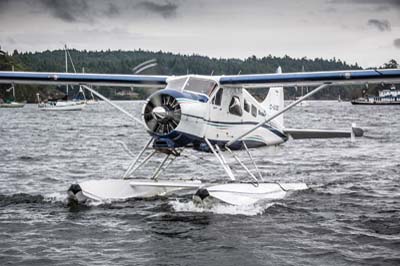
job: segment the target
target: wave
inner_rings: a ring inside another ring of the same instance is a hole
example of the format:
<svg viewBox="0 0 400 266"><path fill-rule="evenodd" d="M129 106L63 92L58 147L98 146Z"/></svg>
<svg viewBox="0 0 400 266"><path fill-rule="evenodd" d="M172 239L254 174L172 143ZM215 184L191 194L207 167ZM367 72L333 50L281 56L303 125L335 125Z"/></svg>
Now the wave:
<svg viewBox="0 0 400 266"><path fill-rule="evenodd" d="M27 205L54 204L63 204L63 205L68 203L67 195L64 193L55 192L44 196L44 195L39 194L17 193L8 195L4 195L0 194L0 207L4 207L12 205L29 204Z"/></svg>
<svg viewBox="0 0 400 266"><path fill-rule="evenodd" d="M32 195L24 193L16 193L18 194L6 195L0 195L0 207L4 207L9 205L24 204L42 204L45 202L45 198L41 195Z"/></svg>
<svg viewBox="0 0 400 266"><path fill-rule="evenodd" d="M274 203L268 202L270 203L256 204L252 205L240 206L230 205L218 202L213 204L209 207L204 207L196 205L193 201L181 201L176 199L169 202L175 212L182 212L205 213L224 214L233 215L237 215L254 216L264 214L265 210L274 205Z"/></svg>

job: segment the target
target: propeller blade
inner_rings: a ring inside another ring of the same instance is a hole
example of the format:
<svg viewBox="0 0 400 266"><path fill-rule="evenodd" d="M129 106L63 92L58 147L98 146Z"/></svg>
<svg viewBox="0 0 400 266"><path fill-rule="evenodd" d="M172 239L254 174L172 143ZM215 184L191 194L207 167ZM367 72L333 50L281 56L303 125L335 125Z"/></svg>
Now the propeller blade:
<svg viewBox="0 0 400 266"><path fill-rule="evenodd" d="M162 104L162 99L160 94L157 94L153 96L150 101L154 106L161 106Z"/></svg>
<svg viewBox="0 0 400 266"><path fill-rule="evenodd" d="M144 70L139 69L141 68L147 68L148 63L149 65L153 64L157 65L156 60L157 59L151 59L149 60L144 62L138 65L132 69L132 72L135 74L137 74ZM153 66L148 66L151 67Z"/></svg>
<svg viewBox="0 0 400 266"><path fill-rule="evenodd" d="M157 123L156 119L153 118L149 120L147 124L149 128L149 129L154 131L157 125Z"/></svg>

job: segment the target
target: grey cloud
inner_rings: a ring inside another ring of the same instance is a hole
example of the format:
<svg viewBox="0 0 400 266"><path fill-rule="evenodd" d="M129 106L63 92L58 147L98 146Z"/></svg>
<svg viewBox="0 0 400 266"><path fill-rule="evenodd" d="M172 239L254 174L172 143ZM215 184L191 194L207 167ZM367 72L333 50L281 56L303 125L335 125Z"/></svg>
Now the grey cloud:
<svg viewBox="0 0 400 266"><path fill-rule="evenodd" d="M71 0L67 1L59 0L40 0L41 4L50 11L53 16L64 21L69 22L73 22L85 20L90 20L91 18L89 15L89 6L86 0Z"/></svg>
<svg viewBox="0 0 400 266"><path fill-rule="evenodd" d="M395 8L400 9L400 0L331 0L327 3L336 4L345 4L350 5L357 4L364 5L368 5L374 8L374 10L379 11L387 11L393 8Z"/></svg>
<svg viewBox="0 0 400 266"><path fill-rule="evenodd" d="M374 0L331 0L330 3L351 4L367 4L376 5L378 6L383 4L386 5L396 6L400 6L400 1L398 0L378 0L380 1Z"/></svg>
<svg viewBox="0 0 400 266"><path fill-rule="evenodd" d="M391 30L391 26L388 20L382 20L374 19L370 19L367 24L370 26L377 28L378 30L383 32L384 31L389 31Z"/></svg>
<svg viewBox="0 0 400 266"><path fill-rule="evenodd" d="M107 8L104 12L104 14L110 17L115 16L120 14L120 8L116 5L113 3L109 3Z"/></svg>
<svg viewBox="0 0 400 266"><path fill-rule="evenodd" d="M167 2L164 4L160 4L149 1L143 1L139 3L138 2L137 7L138 7L145 10L159 14L165 18L175 17L178 6L177 4L169 2Z"/></svg>
<svg viewBox="0 0 400 266"><path fill-rule="evenodd" d="M15 45L17 42L14 38L10 37L8 37L6 41L7 42L10 44Z"/></svg>
<svg viewBox="0 0 400 266"><path fill-rule="evenodd" d="M396 38L398 39L395 39L393 43L395 47L400 49L400 38Z"/></svg>
<svg viewBox="0 0 400 266"><path fill-rule="evenodd" d="M16 1L8 0L0 0L0 14L20 10L36 14L45 12L57 19L65 22L74 23L78 22L89 23L99 20L104 16L112 18L119 16L127 16L135 18L145 15L150 14L163 17L164 18L170 18L175 16L178 8L177 0L158 1L148 0L20 0Z"/></svg>
<svg viewBox="0 0 400 266"><path fill-rule="evenodd" d="M338 10L336 8L332 7L329 7L323 10L326 12L329 13L336 13Z"/></svg>
<svg viewBox="0 0 400 266"><path fill-rule="evenodd" d="M0 0L0 13L2 13L6 11L9 7L11 1L9 0Z"/></svg>

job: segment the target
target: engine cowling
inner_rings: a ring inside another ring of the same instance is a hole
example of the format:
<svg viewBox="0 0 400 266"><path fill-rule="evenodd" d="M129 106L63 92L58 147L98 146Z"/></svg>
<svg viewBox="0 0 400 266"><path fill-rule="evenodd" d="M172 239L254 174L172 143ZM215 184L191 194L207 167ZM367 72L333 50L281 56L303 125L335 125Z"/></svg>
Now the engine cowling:
<svg viewBox="0 0 400 266"><path fill-rule="evenodd" d="M143 114L145 123L149 131L155 134L160 136L164 136L169 134L177 128L181 120L181 107L176 98L176 97L164 92L158 92L150 96L144 108Z"/></svg>

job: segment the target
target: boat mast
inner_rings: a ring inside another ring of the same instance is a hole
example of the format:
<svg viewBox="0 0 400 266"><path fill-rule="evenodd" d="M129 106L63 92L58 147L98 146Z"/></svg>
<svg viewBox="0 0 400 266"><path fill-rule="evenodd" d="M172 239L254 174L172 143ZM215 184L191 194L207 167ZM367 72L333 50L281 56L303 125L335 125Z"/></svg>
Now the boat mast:
<svg viewBox="0 0 400 266"><path fill-rule="evenodd" d="M12 87L13 97L13 101L16 101L15 94L15 87L14 83L12 83ZM15 70L14 65L12 65L12 70L14 73Z"/></svg>
<svg viewBox="0 0 400 266"><path fill-rule="evenodd" d="M69 72L68 71L68 59L67 50L67 46L65 43L65 73ZM68 97L69 91L68 84L66 84L66 90L67 100L68 102Z"/></svg>
<svg viewBox="0 0 400 266"><path fill-rule="evenodd" d="M304 95L304 88L302 85L301 90L301 97L305 96ZM302 67L302 72L305 72L304 65Z"/></svg>

